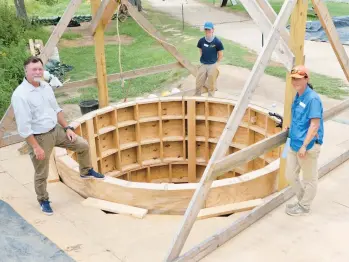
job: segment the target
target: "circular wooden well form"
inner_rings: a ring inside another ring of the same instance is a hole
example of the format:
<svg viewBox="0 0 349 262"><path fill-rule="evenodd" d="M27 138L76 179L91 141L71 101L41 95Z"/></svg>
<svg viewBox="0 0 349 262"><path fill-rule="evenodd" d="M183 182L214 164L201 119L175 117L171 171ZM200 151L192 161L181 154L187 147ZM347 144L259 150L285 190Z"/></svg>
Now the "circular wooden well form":
<svg viewBox="0 0 349 262"><path fill-rule="evenodd" d="M106 180L83 180L79 178L79 171L75 153L58 149L55 156L58 172L64 183L83 196L90 197L148 209L150 213L183 214L188 205L225 126L226 122L234 107L234 101L213 98L195 97L166 97L125 103L107 107L87 114L75 121L76 133L85 138L90 145L92 163L95 169L106 175ZM265 197L275 192L277 183L278 163L281 148L277 148L254 160L246 163L225 174L214 181L205 205L207 207L233 203ZM250 104L230 146L228 155L281 131L276 125L276 120L268 115L268 111Z"/></svg>

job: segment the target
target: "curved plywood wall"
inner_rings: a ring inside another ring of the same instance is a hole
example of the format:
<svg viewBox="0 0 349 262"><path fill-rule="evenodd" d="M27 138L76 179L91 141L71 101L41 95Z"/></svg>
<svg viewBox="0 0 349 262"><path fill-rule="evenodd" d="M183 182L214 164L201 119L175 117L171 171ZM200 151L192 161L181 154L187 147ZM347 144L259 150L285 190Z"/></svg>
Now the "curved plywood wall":
<svg viewBox="0 0 349 262"><path fill-rule="evenodd" d="M165 213L180 214L184 212L193 194L199 180L225 126L227 120L234 107L234 101L219 99L199 97L170 97L125 103L107 107L90 113L75 121L76 133L83 137L89 142L91 149L91 158L95 169L108 176L105 181L84 181L79 179L75 153L71 152L57 151L56 160L58 171L63 181L69 186L85 197L94 197L115 202L149 209L149 213ZM227 173L214 182L205 206L207 207L243 201L267 196L275 191L278 168L279 148L277 148ZM275 120L269 116L267 111L255 106L249 106L227 153L231 154L276 133L281 131L276 125Z"/></svg>

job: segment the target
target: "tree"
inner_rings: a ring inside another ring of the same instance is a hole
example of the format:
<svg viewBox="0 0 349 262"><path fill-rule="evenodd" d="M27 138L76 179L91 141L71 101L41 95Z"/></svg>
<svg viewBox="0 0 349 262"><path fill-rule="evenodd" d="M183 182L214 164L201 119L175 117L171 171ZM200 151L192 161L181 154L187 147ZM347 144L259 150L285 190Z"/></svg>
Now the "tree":
<svg viewBox="0 0 349 262"><path fill-rule="evenodd" d="M17 17L24 19L25 19L29 18L27 16L26 8L25 7L24 0L14 0L14 2L15 4Z"/></svg>

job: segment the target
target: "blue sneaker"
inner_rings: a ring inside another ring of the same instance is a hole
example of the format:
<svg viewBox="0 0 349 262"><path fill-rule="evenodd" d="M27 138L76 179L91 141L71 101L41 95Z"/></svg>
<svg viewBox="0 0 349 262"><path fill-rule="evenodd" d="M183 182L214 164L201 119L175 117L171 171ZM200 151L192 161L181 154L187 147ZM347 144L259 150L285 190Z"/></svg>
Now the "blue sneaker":
<svg viewBox="0 0 349 262"><path fill-rule="evenodd" d="M40 205L41 207L42 212L46 214L47 215L52 215L53 213L53 211L51 207L50 206L50 201L46 200L45 201L41 201Z"/></svg>
<svg viewBox="0 0 349 262"><path fill-rule="evenodd" d="M81 175L79 176L83 179L92 179L90 178L102 180L106 177L104 175L97 172L91 168L86 175Z"/></svg>

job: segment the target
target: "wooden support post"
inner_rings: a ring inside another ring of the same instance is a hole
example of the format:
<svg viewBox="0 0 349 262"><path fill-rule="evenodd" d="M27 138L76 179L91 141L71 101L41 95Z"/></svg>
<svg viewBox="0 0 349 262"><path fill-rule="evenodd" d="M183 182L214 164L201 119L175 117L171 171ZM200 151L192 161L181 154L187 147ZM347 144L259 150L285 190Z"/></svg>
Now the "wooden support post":
<svg viewBox="0 0 349 262"><path fill-rule="evenodd" d="M122 0L122 3L126 5L129 13L132 17L148 34L159 42L163 47L166 50L179 62L193 75L196 76L197 72L197 69L189 60L182 56L174 46L168 43L167 43L158 30L137 10L126 0Z"/></svg>
<svg viewBox="0 0 349 262"><path fill-rule="evenodd" d="M275 14L275 19L271 20L266 16L262 9L255 1L245 0L240 0L244 7L253 19L256 25L258 25L264 35L268 36L272 28L272 25L276 18ZM275 51L280 60L288 71L291 71L294 63L294 56L287 44L282 37L279 42L274 51ZM280 32L286 31L286 28L280 28Z"/></svg>
<svg viewBox="0 0 349 262"><path fill-rule="evenodd" d="M306 0L298 0L293 12L291 16L290 39L289 45L292 51L295 56L295 64L297 65L304 64L304 48L305 28L307 19L308 1ZM283 124L283 128L290 126L291 120L291 108L294 97L296 93L292 86L290 75L289 71L286 76L286 85L284 105ZM287 183L285 175L286 159L281 159L279 176L278 189L280 190L286 187L288 183Z"/></svg>
<svg viewBox="0 0 349 262"><path fill-rule="evenodd" d="M95 137L94 132L93 119L90 119L86 121L87 131L88 141L90 149L90 154L92 165L92 167L96 170L98 170L97 158L96 149Z"/></svg>
<svg viewBox="0 0 349 262"><path fill-rule="evenodd" d="M188 179L189 183L194 182L196 182L196 101L194 100L188 100L187 104L188 108L188 161Z"/></svg>
<svg viewBox="0 0 349 262"><path fill-rule="evenodd" d="M200 210L203 206L206 199L213 180L212 175L216 161L223 157L226 153L248 106L249 98L254 91L267 65L273 51L280 37L280 28L284 28L295 5L296 0L287 0L283 5L273 27L265 45L262 50L245 85L242 93L233 111L228 120L225 128L222 134L210 160L205 170L198 186L192 198L186 211L185 216L178 232L175 237L172 245L167 256L166 261L172 261L178 257L182 249Z"/></svg>
<svg viewBox="0 0 349 262"><path fill-rule="evenodd" d="M103 25L100 23L97 27L94 35L95 51L95 55L97 74L99 105L100 107L104 107L108 105L109 101L107 81L106 63L105 59L104 38L104 32ZM98 0L91 0L91 7L92 17L95 17L101 2Z"/></svg>
<svg viewBox="0 0 349 262"><path fill-rule="evenodd" d="M47 61L51 55L59 40L63 34L73 16L78 9L82 1L83 0L71 0L63 15L52 33L45 46L40 56L40 57L45 65Z"/></svg>
<svg viewBox="0 0 349 262"><path fill-rule="evenodd" d="M105 12L106 9L107 11L107 6L108 6L110 2L114 2L117 6L116 1L112 0L103 0L98 9L95 16L94 17L91 22L90 28L89 28L91 35L94 35L98 25L100 24L103 16Z"/></svg>
<svg viewBox="0 0 349 262"><path fill-rule="evenodd" d="M332 18L323 0L312 0L313 5L316 13L320 21L322 26L324 29L333 49L337 58L346 77L349 82L349 59L347 54L343 46L340 41L338 33L332 20Z"/></svg>

